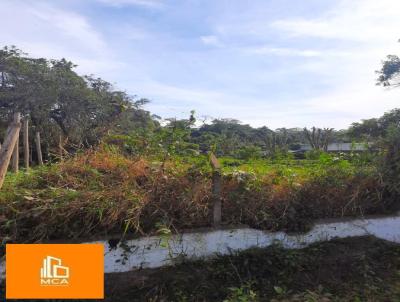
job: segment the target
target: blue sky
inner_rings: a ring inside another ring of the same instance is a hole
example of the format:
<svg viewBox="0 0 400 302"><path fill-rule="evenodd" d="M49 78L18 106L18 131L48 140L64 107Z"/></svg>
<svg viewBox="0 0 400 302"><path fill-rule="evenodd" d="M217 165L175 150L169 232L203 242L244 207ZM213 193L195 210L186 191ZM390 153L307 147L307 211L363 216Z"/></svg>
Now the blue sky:
<svg viewBox="0 0 400 302"><path fill-rule="evenodd" d="M15 45L32 55L53 58L67 58L79 65L77 71L81 74L95 74L115 84L117 88L151 100L146 109L163 117L187 117L193 108L201 119L234 118L254 126L267 126L271 128L313 126L343 128L360 119L380 116L383 112L400 106L400 90L388 90L375 85L375 70L379 69L381 60L389 53L400 54L400 32L400 0L266 0L262 1L204 0L169 1L165 0L77 0L37 1L0 0L0 15L3 25L0 29L0 45Z"/></svg>

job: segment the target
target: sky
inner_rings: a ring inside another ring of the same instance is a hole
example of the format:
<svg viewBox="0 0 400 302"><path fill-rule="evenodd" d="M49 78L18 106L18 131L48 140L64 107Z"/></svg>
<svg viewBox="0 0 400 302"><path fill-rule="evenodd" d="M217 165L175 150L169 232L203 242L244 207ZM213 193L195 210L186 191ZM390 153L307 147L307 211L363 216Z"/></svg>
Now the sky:
<svg viewBox="0 0 400 302"><path fill-rule="evenodd" d="M387 111L400 106L400 89L387 89L375 85L380 62L389 54L400 54L400 0L184 0L180 1L158 0L24 0L0 0L0 46L15 45L32 56L58 59L65 58L76 63L79 75L92 74L113 83L116 88L151 102L144 108L164 118L187 118L193 109L200 121L215 118L233 118L256 127L265 126L270 128L315 126L342 129L359 120L380 116Z"/></svg>

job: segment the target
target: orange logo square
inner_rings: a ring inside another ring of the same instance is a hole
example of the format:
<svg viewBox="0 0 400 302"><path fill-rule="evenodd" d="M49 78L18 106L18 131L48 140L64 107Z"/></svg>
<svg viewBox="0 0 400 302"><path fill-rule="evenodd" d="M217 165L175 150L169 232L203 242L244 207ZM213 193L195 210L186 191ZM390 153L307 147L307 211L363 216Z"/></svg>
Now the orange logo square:
<svg viewBox="0 0 400 302"><path fill-rule="evenodd" d="M101 244L6 244L6 299L13 299L54 298L78 298L99 299L104 298L104 246Z"/></svg>

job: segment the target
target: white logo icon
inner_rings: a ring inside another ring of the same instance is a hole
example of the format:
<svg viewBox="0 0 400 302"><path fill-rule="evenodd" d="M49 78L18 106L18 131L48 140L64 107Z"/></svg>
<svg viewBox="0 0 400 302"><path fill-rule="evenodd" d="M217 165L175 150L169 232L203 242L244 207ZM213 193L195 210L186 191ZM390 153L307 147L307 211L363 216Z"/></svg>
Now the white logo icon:
<svg viewBox="0 0 400 302"><path fill-rule="evenodd" d="M40 270L41 281L41 285L50 286L64 286L69 284L68 280L69 278L69 267L60 265L62 264L62 260L51 256L47 256L43 261L43 265Z"/></svg>

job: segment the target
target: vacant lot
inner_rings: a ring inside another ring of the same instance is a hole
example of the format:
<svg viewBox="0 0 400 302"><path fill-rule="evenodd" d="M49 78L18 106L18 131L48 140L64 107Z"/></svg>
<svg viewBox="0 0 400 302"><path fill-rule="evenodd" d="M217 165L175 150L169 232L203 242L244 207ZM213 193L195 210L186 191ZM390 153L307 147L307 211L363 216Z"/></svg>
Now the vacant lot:
<svg viewBox="0 0 400 302"><path fill-rule="evenodd" d="M125 154L114 146L104 145L96 149L83 152L66 161L33 169L28 173L9 174L0 193L0 231L2 242L36 242L56 239L85 238L89 236L127 233L139 235L155 233L166 228L174 231L211 225L211 169L206 156L157 158L153 157L133 157ZM303 231L310 227L315 219L330 217L358 216L394 211L393 205L385 200L378 172L372 165L362 165L343 159L326 156L318 160L308 161L285 160L275 161L259 160L245 161L223 158L222 217L224 225L236 225L243 224L269 230Z"/></svg>

